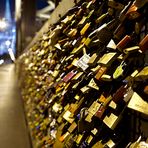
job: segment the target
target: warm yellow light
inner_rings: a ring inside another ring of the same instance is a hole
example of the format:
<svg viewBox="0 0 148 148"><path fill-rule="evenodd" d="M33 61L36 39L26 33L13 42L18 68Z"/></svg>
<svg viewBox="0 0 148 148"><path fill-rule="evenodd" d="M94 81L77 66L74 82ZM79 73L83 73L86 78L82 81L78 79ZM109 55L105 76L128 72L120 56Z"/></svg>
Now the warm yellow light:
<svg viewBox="0 0 148 148"><path fill-rule="evenodd" d="M7 26L7 24L5 20L0 20L0 29L5 29Z"/></svg>

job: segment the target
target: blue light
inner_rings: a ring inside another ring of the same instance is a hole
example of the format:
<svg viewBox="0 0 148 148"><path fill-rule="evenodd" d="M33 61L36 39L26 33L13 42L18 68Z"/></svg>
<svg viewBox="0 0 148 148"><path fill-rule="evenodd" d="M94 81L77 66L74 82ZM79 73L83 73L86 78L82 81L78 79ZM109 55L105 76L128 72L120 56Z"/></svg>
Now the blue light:
<svg viewBox="0 0 148 148"><path fill-rule="evenodd" d="M7 49L12 49L12 50L15 55L15 51L16 37L16 25L13 19L12 19L10 7L10 3L9 0L6 0L5 13L3 20L5 20L7 24L6 28L4 29L0 29L0 60L1 58L4 54L9 54L9 50Z"/></svg>

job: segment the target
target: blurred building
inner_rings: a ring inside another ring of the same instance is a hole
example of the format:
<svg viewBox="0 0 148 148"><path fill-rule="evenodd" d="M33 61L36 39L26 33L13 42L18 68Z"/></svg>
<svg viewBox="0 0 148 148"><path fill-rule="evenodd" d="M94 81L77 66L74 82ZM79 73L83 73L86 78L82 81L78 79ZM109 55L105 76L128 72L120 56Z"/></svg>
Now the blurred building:
<svg viewBox="0 0 148 148"><path fill-rule="evenodd" d="M5 7L5 11L4 16L0 21L0 54L1 58L7 59L5 58L11 58L9 57L13 55L11 54L15 54L15 50L16 38L16 27L14 19L12 19L12 16L10 8L10 4L9 0L6 0Z"/></svg>

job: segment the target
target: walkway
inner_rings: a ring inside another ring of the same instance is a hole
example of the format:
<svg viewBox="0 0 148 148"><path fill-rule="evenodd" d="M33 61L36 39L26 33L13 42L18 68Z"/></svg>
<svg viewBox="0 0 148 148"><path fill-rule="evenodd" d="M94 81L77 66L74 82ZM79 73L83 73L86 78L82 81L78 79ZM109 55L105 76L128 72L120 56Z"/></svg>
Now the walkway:
<svg viewBox="0 0 148 148"><path fill-rule="evenodd" d="M30 144L28 131L26 125L24 113L23 108L23 104L19 95L19 91L16 84L18 84L16 82L14 70L14 66L13 64L10 64L6 65L0 66L0 148L31 148Z"/></svg>

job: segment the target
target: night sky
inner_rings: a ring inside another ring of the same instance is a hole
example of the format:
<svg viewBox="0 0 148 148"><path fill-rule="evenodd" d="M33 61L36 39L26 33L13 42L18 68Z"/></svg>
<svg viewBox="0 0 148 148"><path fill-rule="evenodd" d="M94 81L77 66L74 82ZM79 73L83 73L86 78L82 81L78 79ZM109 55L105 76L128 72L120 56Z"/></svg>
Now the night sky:
<svg viewBox="0 0 148 148"><path fill-rule="evenodd" d="M0 0L0 18L3 18L4 17L5 7L6 0ZM9 0L10 4L11 11L12 13L11 12L13 18L14 16L15 2L15 0Z"/></svg>
<svg viewBox="0 0 148 148"><path fill-rule="evenodd" d="M3 18L4 16L5 6L6 0L0 0L0 18ZM36 0L37 3L36 8L37 6L37 10L41 9L46 6L48 5L46 1L47 0ZM15 0L9 0L12 14L12 16L13 18L15 14L14 9L15 11Z"/></svg>
<svg viewBox="0 0 148 148"><path fill-rule="evenodd" d="M38 10L43 8L49 4L46 2L48 0L36 0L37 2L37 8Z"/></svg>

